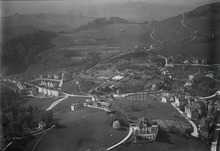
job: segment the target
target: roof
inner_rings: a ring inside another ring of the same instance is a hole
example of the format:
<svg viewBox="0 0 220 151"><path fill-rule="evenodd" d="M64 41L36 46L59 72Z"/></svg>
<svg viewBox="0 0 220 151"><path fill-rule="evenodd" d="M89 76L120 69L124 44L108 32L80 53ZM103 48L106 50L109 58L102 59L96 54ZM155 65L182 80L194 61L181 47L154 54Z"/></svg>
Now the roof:
<svg viewBox="0 0 220 151"><path fill-rule="evenodd" d="M120 80L124 78L124 76L118 75L116 76L115 76L111 79L116 80Z"/></svg>
<svg viewBox="0 0 220 151"><path fill-rule="evenodd" d="M54 81L40 80L35 80L33 81L28 82L28 84L34 85L42 88L46 88L54 90L58 90L58 87L60 82L58 81ZM41 85L41 82L44 81L47 85L48 82L53 84L54 87L50 87L43 85Z"/></svg>

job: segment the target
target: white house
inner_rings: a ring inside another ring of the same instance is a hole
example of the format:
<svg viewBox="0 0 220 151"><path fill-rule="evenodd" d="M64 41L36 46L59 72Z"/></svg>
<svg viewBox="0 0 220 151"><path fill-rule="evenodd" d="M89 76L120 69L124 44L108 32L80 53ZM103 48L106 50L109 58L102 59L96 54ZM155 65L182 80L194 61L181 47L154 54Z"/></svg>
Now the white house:
<svg viewBox="0 0 220 151"><path fill-rule="evenodd" d="M194 78L194 75L189 75L189 79L191 82Z"/></svg>
<svg viewBox="0 0 220 151"><path fill-rule="evenodd" d="M124 78L124 76L118 75L116 77L115 75L112 79L116 81L120 80Z"/></svg>
<svg viewBox="0 0 220 151"><path fill-rule="evenodd" d="M175 102L175 105L178 106L180 105L179 99L176 95L174 98Z"/></svg>
<svg viewBox="0 0 220 151"><path fill-rule="evenodd" d="M167 99L164 97L162 97L161 100L162 103L167 103Z"/></svg>

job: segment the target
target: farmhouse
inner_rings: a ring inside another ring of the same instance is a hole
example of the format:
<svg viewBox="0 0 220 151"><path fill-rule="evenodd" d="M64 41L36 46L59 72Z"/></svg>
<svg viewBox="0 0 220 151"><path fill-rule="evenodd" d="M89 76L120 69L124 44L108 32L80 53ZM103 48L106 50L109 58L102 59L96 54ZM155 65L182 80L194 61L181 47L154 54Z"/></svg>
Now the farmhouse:
<svg viewBox="0 0 220 151"><path fill-rule="evenodd" d="M192 59L193 64L198 64L199 63L199 59L195 57Z"/></svg>
<svg viewBox="0 0 220 151"><path fill-rule="evenodd" d="M39 129L42 129L46 127L46 123L43 121L39 121L38 126Z"/></svg>

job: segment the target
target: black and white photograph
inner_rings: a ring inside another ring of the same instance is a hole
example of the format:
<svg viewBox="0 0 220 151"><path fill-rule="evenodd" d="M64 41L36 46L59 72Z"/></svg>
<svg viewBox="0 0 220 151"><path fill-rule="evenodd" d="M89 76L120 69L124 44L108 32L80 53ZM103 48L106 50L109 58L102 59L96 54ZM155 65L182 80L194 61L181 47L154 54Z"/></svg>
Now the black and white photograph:
<svg viewBox="0 0 220 151"><path fill-rule="evenodd" d="M0 150L5 151L220 151L220 0L0 0L0 137Z"/></svg>

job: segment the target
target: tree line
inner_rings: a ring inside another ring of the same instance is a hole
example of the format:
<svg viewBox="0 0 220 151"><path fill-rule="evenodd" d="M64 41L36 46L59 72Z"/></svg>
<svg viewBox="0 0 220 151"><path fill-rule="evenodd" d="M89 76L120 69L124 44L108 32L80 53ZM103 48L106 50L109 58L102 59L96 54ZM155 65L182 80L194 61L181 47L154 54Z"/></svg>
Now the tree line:
<svg viewBox="0 0 220 151"><path fill-rule="evenodd" d="M53 38L57 35L55 33L46 31L39 30L35 32L34 33L20 36L5 42L2 46L2 65L5 66L9 66L11 70L8 70L6 74L10 74L17 73L26 70L27 66L37 61L36 59L35 61L35 55L42 51L43 51L53 46L50 42L52 38Z"/></svg>
<svg viewBox="0 0 220 151"><path fill-rule="evenodd" d="M120 23L125 24L123 23L128 23L128 21L122 18L118 17L111 17L108 19L104 17L105 18L98 18L92 21L87 23L87 24L80 26L74 29L73 32L74 33L78 32L82 30L86 30L99 28L109 24L113 24Z"/></svg>
<svg viewBox="0 0 220 151"><path fill-rule="evenodd" d="M14 138L12 137L16 137L23 136L29 133L33 129L37 127L38 127L39 120L45 122L47 127L49 127L51 126L51 122L53 122L53 113L51 110L47 111L43 111L38 109L37 107L34 108L30 105L26 107L17 106L12 108L11 112L3 112L2 114L1 121L3 134L3 138L6 140L10 140Z"/></svg>

